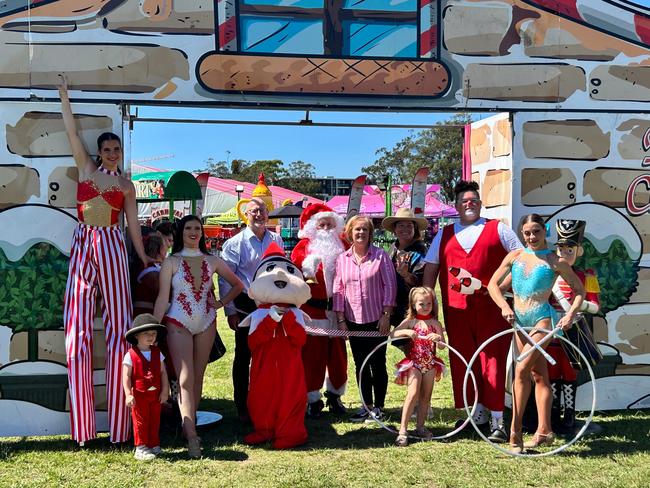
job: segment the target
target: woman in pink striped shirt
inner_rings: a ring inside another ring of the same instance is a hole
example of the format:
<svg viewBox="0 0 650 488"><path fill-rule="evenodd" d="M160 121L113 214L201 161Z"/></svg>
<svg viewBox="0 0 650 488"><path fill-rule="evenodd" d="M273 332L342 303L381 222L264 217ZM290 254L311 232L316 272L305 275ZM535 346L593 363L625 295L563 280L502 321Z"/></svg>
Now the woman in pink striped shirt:
<svg viewBox="0 0 650 488"><path fill-rule="evenodd" d="M387 253L371 243L374 227L369 217L355 216L348 221L344 231L351 245L349 249L340 255L337 260L333 294L333 309L336 313L338 326L340 330L361 331L377 331L384 336L388 336L390 329L390 317L395 304L396 290L396 281L395 270ZM363 371L361 388L364 402L371 410L370 415L381 420L388 381L386 366L386 347L384 346L371 357ZM385 338L379 337L350 337L350 345L354 360L358 380L362 363L368 355ZM372 421L363 407L350 419L354 422Z"/></svg>

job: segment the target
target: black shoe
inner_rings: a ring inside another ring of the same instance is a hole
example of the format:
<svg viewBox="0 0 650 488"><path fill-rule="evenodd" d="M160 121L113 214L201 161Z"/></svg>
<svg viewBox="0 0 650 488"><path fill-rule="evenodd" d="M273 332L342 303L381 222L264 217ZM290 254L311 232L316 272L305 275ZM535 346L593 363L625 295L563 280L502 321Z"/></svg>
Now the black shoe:
<svg viewBox="0 0 650 488"><path fill-rule="evenodd" d="M315 418L320 418L324 405L323 401L319 399L319 400L309 403L308 404L306 413L307 417L317 419Z"/></svg>
<svg viewBox="0 0 650 488"><path fill-rule="evenodd" d="M493 430L488 437L487 437L489 441L500 444L508 442L508 437L504 427L503 426L499 426Z"/></svg>
<svg viewBox="0 0 650 488"><path fill-rule="evenodd" d="M326 398L326 405L331 413L335 415L342 415L346 414L347 410L343 404L341 400L339 395L327 391L323 394Z"/></svg>
<svg viewBox="0 0 650 488"><path fill-rule="evenodd" d="M575 428L575 410L571 409L565 409L562 425L563 428L568 431L573 431Z"/></svg>
<svg viewBox="0 0 650 488"><path fill-rule="evenodd" d="M241 424L244 425L250 425L252 422L250 417L247 411L243 411L238 413L238 417Z"/></svg>
<svg viewBox="0 0 650 488"><path fill-rule="evenodd" d="M357 423L361 423L365 421L365 420L369 418L369 413L365 408L361 407L350 419L351 422Z"/></svg>
<svg viewBox="0 0 650 488"><path fill-rule="evenodd" d="M561 428L562 426L562 419L561 410L558 408L552 408L551 413L551 425L554 431Z"/></svg>

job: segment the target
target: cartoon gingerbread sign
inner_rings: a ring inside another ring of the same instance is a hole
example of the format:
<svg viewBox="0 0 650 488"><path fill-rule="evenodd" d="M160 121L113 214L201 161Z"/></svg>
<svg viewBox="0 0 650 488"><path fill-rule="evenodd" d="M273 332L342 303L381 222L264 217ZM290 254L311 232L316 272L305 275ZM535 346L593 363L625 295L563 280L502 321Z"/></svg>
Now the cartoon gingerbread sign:
<svg viewBox="0 0 650 488"><path fill-rule="evenodd" d="M321 0L236 0L232 2L218 1L216 12L216 51L208 53L197 62L197 77L204 88L213 92L268 92L294 94L436 97L443 95L449 86L449 71L440 61L440 30L438 26L438 2L434 0L405 0L397 2L386 0L371 0L356 3L344 1L328 2Z"/></svg>

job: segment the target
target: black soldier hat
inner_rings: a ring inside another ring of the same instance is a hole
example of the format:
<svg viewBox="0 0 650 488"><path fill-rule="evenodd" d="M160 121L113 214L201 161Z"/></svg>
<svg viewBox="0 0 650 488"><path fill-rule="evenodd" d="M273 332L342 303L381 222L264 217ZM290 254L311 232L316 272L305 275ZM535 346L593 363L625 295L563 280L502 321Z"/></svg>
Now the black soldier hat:
<svg viewBox="0 0 650 488"><path fill-rule="evenodd" d="M557 245L581 246L583 240L586 224L583 220L561 219L556 221L556 229L558 236Z"/></svg>

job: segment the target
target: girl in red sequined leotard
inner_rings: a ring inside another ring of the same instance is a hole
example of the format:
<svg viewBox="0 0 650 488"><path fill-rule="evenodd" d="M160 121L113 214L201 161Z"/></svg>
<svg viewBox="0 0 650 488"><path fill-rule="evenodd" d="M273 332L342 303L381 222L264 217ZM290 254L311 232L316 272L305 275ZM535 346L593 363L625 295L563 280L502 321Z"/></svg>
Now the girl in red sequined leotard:
<svg viewBox="0 0 650 488"><path fill-rule="evenodd" d="M121 382L121 361L127 349L124 334L131 324L132 312L129 284L127 255L122 232L118 224L120 215L124 211L135 250L145 264L149 261L144 252L138 220L134 186L129 180L121 176L118 168L122 160L122 149L119 137L112 133L103 133L97 140L99 155L96 162L91 159L77 131L68 96L66 79L58 89L61 97L63 119L79 175L77 194L77 207L79 223L73 237L64 308L65 338L68 368L72 438L81 444L96 437L92 352L92 337L97 289L102 295L102 313L106 336L106 381L109 429L111 442L125 442L130 435L129 417ZM95 364L95 368L102 368L102 364Z"/></svg>
<svg viewBox="0 0 650 488"><path fill-rule="evenodd" d="M399 433L395 443L399 446L406 446L408 442L408 422L417 404L416 434L420 437L425 438L431 438L432 434L424 426L429 409L434 382L440 380L445 369L443 361L435 355L437 347L445 347L437 341L444 341L444 330L437 318L437 305L433 289L426 287L418 287L410 289L408 310L406 318L392 333L392 337L407 337L411 339L406 358L397 364L397 373L396 383L408 386L408 391L403 408Z"/></svg>

